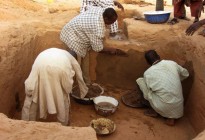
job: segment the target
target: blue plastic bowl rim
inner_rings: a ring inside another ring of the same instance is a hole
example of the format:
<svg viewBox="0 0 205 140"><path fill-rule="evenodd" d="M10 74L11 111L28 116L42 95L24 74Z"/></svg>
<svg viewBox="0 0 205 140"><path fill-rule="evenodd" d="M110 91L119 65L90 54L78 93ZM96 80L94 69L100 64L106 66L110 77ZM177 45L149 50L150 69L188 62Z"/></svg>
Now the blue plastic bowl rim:
<svg viewBox="0 0 205 140"><path fill-rule="evenodd" d="M145 15L156 15L169 14L172 12L170 11L147 11L142 13Z"/></svg>

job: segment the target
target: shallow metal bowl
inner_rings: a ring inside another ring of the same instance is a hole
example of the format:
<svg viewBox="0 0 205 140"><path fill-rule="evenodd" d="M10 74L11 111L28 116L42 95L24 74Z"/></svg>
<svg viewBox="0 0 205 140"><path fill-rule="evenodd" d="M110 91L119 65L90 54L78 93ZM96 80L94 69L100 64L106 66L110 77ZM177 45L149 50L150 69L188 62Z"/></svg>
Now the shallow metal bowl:
<svg viewBox="0 0 205 140"><path fill-rule="evenodd" d="M90 126L95 130L98 135L108 135L113 133L116 129L116 125L112 120L105 118L97 118L99 119L95 119L90 122ZM97 124L109 124L101 127L98 127L99 125ZM108 125L109 127L111 124L112 130L109 131Z"/></svg>
<svg viewBox="0 0 205 140"><path fill-rule="evenodd" d="M102 116L107 116L111 115L115 112L117 108L119 103L118 102L115 98L108 96L99 96L93 99L95 107L95 108L98 114ZM104 107L106 106L100 105L98 104L101 103L109 103L113 105L113 107L109 108Z"/></svg>
<svg viewBox="0 0 205 140"><path fill-rule="evenodd" d="M71 95L77 103L84 104L84 105L88 105L93 104L93 99L96 97L90 98L85 98L81 99L81 98L76 96L71 93ZM98 86L101 90L100 96L101 95L104 93L104 89L98 84L94 83L91 84L94 86ZM74 86L73 89L78 87L76 86Z"/></svg>

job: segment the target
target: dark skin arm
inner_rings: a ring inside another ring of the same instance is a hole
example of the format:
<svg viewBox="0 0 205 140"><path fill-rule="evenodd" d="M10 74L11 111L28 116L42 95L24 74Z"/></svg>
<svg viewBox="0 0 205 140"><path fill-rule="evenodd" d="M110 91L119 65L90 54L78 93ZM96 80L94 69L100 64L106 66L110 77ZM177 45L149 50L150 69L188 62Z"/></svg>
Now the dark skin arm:
<svg viewBox="0 0 205 140"><path fill-rule="evenodd" d="M205 19L202 20L201 20L198 22L194 23L187 28L186 31L186 35L188 36L192 36L196 30L198 30L201 26L205 24Z"/></svg>
<svg viewBox="0 0 205 140"><path fill-rule="evenodd" d="M123 11L124 11L124 7L121 5L122 4L116 1L113 1L115 6L116 6L122 10Z"/></svg>

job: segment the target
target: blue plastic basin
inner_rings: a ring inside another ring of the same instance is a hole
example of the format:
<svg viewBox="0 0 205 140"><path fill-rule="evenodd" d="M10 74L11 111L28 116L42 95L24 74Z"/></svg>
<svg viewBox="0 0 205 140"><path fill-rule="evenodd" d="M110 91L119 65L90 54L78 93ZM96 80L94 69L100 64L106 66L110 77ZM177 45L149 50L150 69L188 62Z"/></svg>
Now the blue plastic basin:
<svg viewBox="0 0 205 140"><path fill-rule="evenodd" d="M148 12L144 12L144 15L147 22L154 24L164 23L167 22L170 16L170 13L172 12L168 11L146 11Z"/></svg>

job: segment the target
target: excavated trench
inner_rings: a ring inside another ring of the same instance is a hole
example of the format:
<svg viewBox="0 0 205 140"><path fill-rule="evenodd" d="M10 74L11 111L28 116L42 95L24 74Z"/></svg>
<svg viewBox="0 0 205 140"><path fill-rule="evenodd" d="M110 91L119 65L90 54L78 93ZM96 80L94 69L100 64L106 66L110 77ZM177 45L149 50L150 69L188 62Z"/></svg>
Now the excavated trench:
<svg viewBox="0 0 205 140"><path fill-rule="evenodd" d="M136 26L135 21L129 22L133 19L127 19L124 24L126 26L125 31L130 40L120 41L107 40L105 45L108 45L125 50L129 56L125 57L114 56L103 54L98 54L94 52L91 52L90 61L91 65L90 70L91 77L93 81L101 84L105 89L105 95L109 95L115 97L120 103L120 104L116 113L108 117L117 123L117 128L116 132L109 136L105 137L98 137L98 139L110 139L114 140L121 139L125 139L130 140L134 138L145 139L154 139L158 140L163 139L167 139L172 140L176 139L185 140L193 138L197 133L203 129L203 124L198 127L199 121L195 120L197 117L189 114L193 112L197 113L201 110L196 107L192 106L197 99L201 97L201 90L204 85L200 88L198 88L199 83L195 81L200 79L195 73L204 66L200 63L199 63L196 56L192 55L192 51L187 51L187 48L192 47L192 44L188 44L181 36L176 36L172 39L163 35L156 37L154 32L149 33L147 28L143 28L144 32L146 32L146 36L136 36L137 32L141 31L136 31L132 28ZM190 73L190 77L182 83L184 92L185 104L185 116L177 121L176 126L170 127L164 124L164 120L162 117L156 118L152 118L144 116L144 109L129 108L121 102L121 96L126 93L135 88L136 84L135 80L143 75L143 72L149 67L144 58L144 52L149 49L156 49L162 58L163 59L171 59L186 67ZM37 55L42 51L48 48L55 47L65 49L67 48L59 39L59 30L49 28L35 33L31 27L27 29L32 29L32 31L27 30L22 36L16 36L14 32L10 34L5 34L11 36L12 40L9 40L8 49L1 52L0 62L2 65L0 71L2 75L0 87L1 93L1 103L0 110L11 118L16 119L20 119L21 111L25 96L24 89L24 82L30 72L33 63ZM72 100L71 101L71 126L79 126L81 127L88 126L91 120L100 117L95 111L93 105L81 105ZM55 116L49 116L46 122L55 121ZM32 25L25 25L15 30L16 32L21 31L21 28L26 28ZM194 92L198 92L199 97L192 98ZM157 31L163 33L167 31L162 28ZM139 21L138 26L142 25L144 21ZM185 49L184 45L190 46ZM120 23L121 27L123 25L121 21ZM147 27L152 26L147 24L146 24ZM202 84L204 78L201 78ZM173 36L173 32L169 34ZM205 118L203 115L201 118Z"/></svg>

